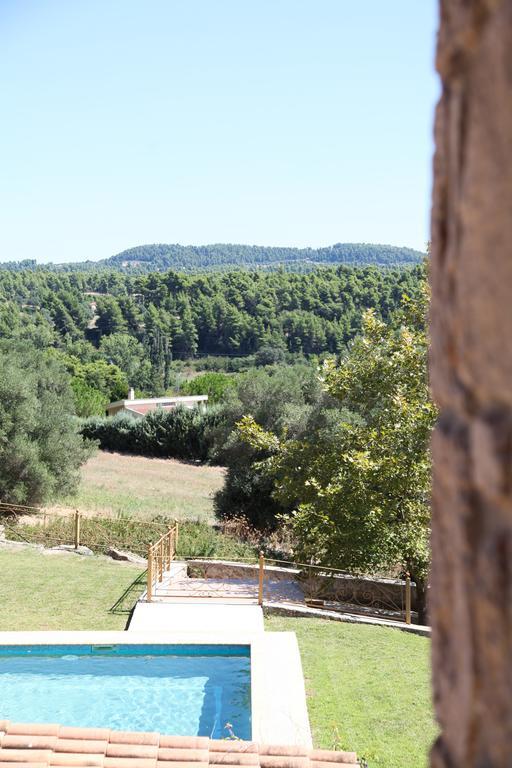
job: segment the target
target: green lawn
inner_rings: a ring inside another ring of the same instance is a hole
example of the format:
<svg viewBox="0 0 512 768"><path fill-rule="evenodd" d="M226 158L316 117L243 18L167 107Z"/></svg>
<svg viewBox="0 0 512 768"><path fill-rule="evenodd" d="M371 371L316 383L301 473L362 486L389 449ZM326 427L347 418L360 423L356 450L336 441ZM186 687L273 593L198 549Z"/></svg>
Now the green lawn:
<svg viewBox="0 0 512 768"><path fill-rule="evenodd" d="M435 733L431 712L429 682L429 643L427 639L385 628L337 623L319 620L270 617L265 621L268 631L296 631L300 647L308 697L308 705L315 746L354 750L368 761L369 768L423 768L427 765L426 754ZM2 603L0 630L46 630L125 629L127 614L109 614L109 609L141 572L140 568L99 558L86 558L74 555L44 555L36 551L15 552L0 550L0 592ZM134 602L135 591L128 602Z"/></svg>
<svg viewBox="0 0 512 768"><path fill-rule="evenodd" d="M0 630L92 630L125 629L127 614L110 614L109 609L141 572L141 568L122 563L116 563L94 557L84 557L72 554L44 555L36 551L15 552L3 550L0 554L0 591L2 606L0 613Z"/></svg>
<svg viewBox="0 0 512 768"><path fill-rule="evenodd" d="M321 620L267 617L266 628L272 631L296 631L300 648L308 698L308 707L315 746L353 750L366 759L370 768L424 768L427 764L427 752L436 733L430 699L429 640L396 630L371 626L344 624Z"/></svg>

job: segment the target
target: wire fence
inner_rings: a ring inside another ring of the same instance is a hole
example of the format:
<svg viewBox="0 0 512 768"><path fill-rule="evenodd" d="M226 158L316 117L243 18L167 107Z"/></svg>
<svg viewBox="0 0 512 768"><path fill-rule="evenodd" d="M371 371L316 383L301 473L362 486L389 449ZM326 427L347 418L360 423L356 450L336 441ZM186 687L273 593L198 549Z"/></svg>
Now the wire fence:
<svg viewBox="0 0 512 768"><path fill-rule="evenodd" d="M125 549L146 558L149 546L169 529L169 523L165 521L159 522L138 520L129 518L93 517L86 516L77 511L70 514L48 511L41 508L0 503L0 522L4 529L4 533L9 540L42 545L46 547L60 546L87 547L96 553L104 553L113 547L117 549Z"/></svg>

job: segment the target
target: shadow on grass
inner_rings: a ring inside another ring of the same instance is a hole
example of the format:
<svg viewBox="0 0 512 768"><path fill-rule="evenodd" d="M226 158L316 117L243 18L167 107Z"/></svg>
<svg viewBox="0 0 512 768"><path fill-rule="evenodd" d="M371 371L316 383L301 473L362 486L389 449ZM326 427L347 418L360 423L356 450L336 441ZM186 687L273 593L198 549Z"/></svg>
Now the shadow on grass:
<svg viewBox="0 0 512 768"><path fill-rule="evenodd" d="M109 613L120 615L131 615L138 599L146 587L147 573L147 569L138 575L125 590L115 603L109 608Z"/></svg>

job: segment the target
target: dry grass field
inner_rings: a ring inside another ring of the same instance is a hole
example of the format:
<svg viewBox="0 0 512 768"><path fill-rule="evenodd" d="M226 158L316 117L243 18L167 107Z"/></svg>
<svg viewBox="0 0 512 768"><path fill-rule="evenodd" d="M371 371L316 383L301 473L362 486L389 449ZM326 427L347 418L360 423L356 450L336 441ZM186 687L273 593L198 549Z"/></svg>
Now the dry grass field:
<svg viewBox="0 0 512 768"><path fill-rule="evenodd" d="M82 481L76 496L65 499L60 507L52 507L53 510L76 508L85 514L89 512L109 516L123 515L150 518L160 514L184 520L213 521L213 495L223 484L224 470L220 467L192 465L173 460L133 456L100 451L82 467Z"/></svg>

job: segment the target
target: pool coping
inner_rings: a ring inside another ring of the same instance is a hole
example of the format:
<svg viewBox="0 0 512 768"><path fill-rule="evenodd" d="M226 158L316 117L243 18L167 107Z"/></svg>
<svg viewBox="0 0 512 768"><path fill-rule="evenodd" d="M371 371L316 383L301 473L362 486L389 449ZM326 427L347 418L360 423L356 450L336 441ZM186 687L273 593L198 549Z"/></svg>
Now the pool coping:
<svg viewBox="0 0 512 768"><path fill-rule="evenodd" d="M312 743L305 699L304 681L296 637L292 632L267 632L247 633L242 630L213 633L209 630L188 632L167 630L163 632L134 630L126 631L0 631L0 647L4 645L114 645L240 645L249 646L251 663L251 736L253 741L272 743L276 733L281 735L280 742L311 748ZM283 733L284 728L289 734Z"/></svg>

